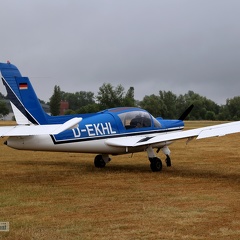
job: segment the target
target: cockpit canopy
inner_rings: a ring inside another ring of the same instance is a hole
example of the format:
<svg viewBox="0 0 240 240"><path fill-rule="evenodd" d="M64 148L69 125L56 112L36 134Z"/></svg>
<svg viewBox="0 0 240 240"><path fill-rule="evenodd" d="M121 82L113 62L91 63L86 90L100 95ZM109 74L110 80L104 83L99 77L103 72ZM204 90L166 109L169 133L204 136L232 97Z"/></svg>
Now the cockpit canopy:
<svg viewBox="0 0 240 240"><path fill-rule="evenodd" d="M120 113L118 115L122 122L122 123L125 128L125 129L142 128L152 127L152 118L153 120L154 127L161 127L161 124L153 117L147 112L143 111L141 111L135 110L137 111L132 111Z"/></svg>

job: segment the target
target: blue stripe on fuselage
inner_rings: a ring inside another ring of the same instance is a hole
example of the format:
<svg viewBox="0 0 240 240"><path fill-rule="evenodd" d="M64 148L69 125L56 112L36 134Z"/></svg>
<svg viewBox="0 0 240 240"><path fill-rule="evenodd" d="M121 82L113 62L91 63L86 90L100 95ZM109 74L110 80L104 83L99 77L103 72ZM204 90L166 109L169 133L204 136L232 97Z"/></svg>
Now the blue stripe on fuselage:
<svg viewBox="0 0 240 240"><path fill-rule="evenodd" d="M119 132L116 122L114 118L111 114L97 114L92 117L87 118L82 120L77 128L65 131L57 135L54 135L54 138L55 142L60 142L64 141L75 140L74 141L79 139L88 138L98 137L111 135L118 134Z"/></svg>
<svg viewBox="0 0 240 240"><path fill-rule="evenodd" d="M105 113L100 113L96 114L91 117L86 118L81 121L78 127L53 136L52 137L54 144L69 143L74 142L89 141L109 138L120 137L132 136L153 134L176 131L182 130L184 126L183 121L175 120L164 120L158 121L162 124L160 128L153 127L141 128L135 128L128 130L123 127L122 123L118 117L113 114L108 112L103 112Z"/></svg>
<svg viewBox="0 0 240 240"><path fill-rule="evenodd" d="M121 137L135 136L152 134L156 134L170 132L178 131L183 129L183 127L179 127L179 128L166 129L150 130L134 132L117 133L111 134L102 135L88 136L84 136L74 137L70 130L68 130L63 133L61 139L59 136L62 134L55 135L51 135L52 141L53 139L54 144L58 144L71 143L77 142L92 141L96 140L112 138ZM68 134L65 133L69 132L68 133ZM71 135L72 137L69 136Z"/></svg>

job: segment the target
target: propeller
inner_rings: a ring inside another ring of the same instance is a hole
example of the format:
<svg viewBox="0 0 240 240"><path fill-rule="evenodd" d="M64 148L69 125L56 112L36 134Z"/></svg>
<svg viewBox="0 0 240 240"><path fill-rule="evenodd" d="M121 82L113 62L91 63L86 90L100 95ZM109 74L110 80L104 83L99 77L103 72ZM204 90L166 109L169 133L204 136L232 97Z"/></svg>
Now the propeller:
<svg viewBox="0 0 240 240"><path fill-rule="evenodd" d="M192 110L194 106L193 104L189 106L182 114L179 118L178 120L183 120L181 121L185 120L185 119L189 114Z"/></svg>

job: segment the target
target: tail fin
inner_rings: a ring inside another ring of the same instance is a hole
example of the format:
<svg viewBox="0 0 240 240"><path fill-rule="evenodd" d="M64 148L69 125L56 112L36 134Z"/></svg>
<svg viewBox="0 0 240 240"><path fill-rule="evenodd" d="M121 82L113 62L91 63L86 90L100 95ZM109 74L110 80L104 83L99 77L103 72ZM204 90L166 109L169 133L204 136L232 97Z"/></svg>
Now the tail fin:
<svg viewBox="0 0 240 240"><path fill-rule="evenodd" d="M29 123L38 124L47 124L47 115L44 111L28 78L26 77L22 77L17 67L9 63L0 63L0 71L2 75L2 81L5 86L7 91L8 97L11 103L16 120L18 124L31 124Z"/></svg>

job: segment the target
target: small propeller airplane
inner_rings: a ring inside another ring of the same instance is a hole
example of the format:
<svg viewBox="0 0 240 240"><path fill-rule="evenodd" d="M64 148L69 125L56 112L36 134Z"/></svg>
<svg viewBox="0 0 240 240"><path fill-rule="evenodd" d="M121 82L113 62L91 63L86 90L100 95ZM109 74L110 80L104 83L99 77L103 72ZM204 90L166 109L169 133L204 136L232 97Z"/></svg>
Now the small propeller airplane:
<svg viewBox="0 0 240 240"><path fill-rule="evenodd" d="M162 171L162 160L156 156L154 149L160 150L166 155L166 162L167 166L171 166L170 151L168 147L173 141L183 139L191 140L195 138L199 139L225 135L240 132L240 121L189 130L184 130L184 120L193 108L193 104L176 120L165 120L159 117L155 118L145 110L133 107L121 107L109 109L95 113L73 115L57 116L51 116L44 112L29 79L22 76L17 67L8 62L6 63L0 63L0 71L2 80L7 92L15 117L17 125L0 127L0 137L8 137L4 144L12 148L20 150L50 151L61 152L96 153L94 164L97 168L103 168L111 160L109 156L146 151L150 162L150 167L153 172Z"/></svg>

